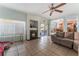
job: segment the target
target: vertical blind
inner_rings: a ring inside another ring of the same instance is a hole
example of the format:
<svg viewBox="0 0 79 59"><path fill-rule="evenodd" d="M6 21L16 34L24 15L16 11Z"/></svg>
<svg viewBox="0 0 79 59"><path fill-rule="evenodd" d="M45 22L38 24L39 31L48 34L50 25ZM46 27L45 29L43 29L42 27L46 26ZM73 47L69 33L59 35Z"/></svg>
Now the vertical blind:
<svg viewBox="0 0 79 59"><path fill-rule="evenodd" d="M14 22L10 21L6 22L5 20L5 22L3 21L1 22L0 20L0 40L12 40L14 37L14 40L18 40L16 38L17 36L19 40L20 38L19 37L24 35L24 22L18 22L20 21ZM9 37L10 37L10 38L9 39Z"/></svg>

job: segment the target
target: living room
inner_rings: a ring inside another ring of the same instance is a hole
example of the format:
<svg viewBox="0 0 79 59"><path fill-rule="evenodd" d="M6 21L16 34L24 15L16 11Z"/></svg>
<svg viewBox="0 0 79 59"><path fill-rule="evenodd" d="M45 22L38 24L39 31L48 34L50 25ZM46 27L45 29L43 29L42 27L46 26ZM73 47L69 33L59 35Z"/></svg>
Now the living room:
<svg viewBox="0 0 79 59"><path fill-rule="evenodd" d="M78 56L79 37L78 38L79 34L79 12L78 14L79 8L79 3L57 3L59 4L55 3L24 3L4 3L0 4L0 55L3 56ZM47 9L50 9L48 12ZM51 9L51 5L53 6ZM58 6L58 8L56 7L54 6ZM56 10L54 9L57 8ZM52 14L51 12L52 10Z"/></svg>

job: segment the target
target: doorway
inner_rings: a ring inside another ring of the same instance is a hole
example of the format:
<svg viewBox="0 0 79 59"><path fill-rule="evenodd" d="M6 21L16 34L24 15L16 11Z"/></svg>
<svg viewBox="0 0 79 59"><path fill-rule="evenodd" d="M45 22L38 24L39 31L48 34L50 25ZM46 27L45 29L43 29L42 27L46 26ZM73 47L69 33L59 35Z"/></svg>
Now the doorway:
<svg viewBox="0 0 79 59"><path fill-rule="evenodd" d="M41 22L40 28L41 28L40 36L42 37L43 36L48 36L48 24L47 20L43 20L45 21Z"/></svg>

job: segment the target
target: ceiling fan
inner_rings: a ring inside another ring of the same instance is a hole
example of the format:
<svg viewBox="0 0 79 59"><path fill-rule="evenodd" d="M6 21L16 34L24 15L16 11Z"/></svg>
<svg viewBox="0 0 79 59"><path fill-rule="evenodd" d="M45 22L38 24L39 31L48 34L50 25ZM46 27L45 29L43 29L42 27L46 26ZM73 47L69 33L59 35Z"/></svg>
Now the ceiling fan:
<svg viewBox="0 0 79 59"><path fill-rule="evenodd" d="M53 2L50 7L49 5L49 9L43 12L42 14L46 13L46 12L50 11L50 17L54 11L61 13L64 11L62 10L56 9L58 8L66 4L67 3L62 3L56 6L54 6Z"/></svg>

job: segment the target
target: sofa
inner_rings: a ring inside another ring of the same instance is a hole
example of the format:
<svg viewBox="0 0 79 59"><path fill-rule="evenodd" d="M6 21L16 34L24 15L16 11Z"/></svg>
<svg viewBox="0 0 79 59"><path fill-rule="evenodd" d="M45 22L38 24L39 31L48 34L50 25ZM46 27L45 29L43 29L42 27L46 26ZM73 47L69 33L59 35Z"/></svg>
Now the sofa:
<svg viewBox="0 0 79 59"><path fill-rule="evenodd" d="M74 38L73 49L78 52L79 46L79 32L75 32L74 34Z"/></svg>
<svg viewBox="0 0 79 59"><path fill-rule="evenodd" d="M74 35L74 33L72 32L57 32L56 34L52 35L51 36L52 41L55 43L62 45L66 47L73 48Z"/></svg>

